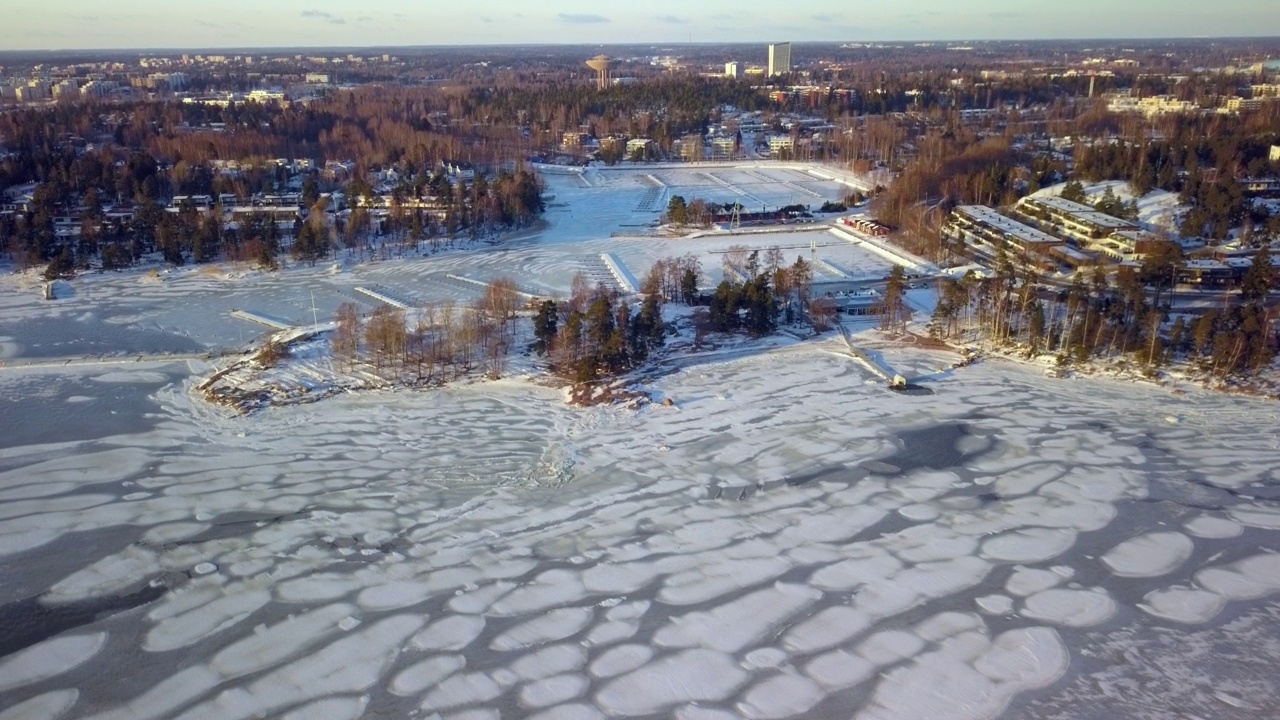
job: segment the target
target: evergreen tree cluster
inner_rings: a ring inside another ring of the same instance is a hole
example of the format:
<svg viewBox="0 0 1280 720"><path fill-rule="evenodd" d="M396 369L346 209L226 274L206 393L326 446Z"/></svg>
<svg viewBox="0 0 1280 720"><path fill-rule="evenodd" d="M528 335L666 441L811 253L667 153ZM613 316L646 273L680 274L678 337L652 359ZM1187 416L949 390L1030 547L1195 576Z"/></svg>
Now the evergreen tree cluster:
<svg viewBox="0 0 1280 720"><path fill-rule="evenodd" d="M647 294L636 311L607 287L599 286L588 293L576 295L567 302L559 304L552 300L543 301L536 312L534 324L534 351L550 357L552 370L575 383L587 383L621 374L643 363L656 351L664 347L666 330L662 315L662 297L657 294Z"/></svg>

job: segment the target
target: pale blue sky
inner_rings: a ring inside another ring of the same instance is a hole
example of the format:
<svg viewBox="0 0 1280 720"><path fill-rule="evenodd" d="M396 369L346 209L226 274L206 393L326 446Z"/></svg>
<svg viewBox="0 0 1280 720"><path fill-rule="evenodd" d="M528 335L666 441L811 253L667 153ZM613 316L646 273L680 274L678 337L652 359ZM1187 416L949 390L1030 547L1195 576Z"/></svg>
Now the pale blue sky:
<svg viewBox="0 0 1280 720"><path fill-rule="evenodd" d="M1237 36L1280 33L1280 0L913 0L642 0L637 2L561 0L0 0L0 49L247 47L583 43L761 42L770 40L821 41Z"/></svg>

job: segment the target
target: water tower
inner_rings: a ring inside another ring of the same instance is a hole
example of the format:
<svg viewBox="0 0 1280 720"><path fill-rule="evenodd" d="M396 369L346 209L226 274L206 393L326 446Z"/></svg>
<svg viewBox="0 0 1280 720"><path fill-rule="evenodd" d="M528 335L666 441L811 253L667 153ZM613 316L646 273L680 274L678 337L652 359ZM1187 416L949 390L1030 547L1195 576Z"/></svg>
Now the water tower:
<svg viewBox="0 0 1280 720"><path fill-rule="evenodd" d="M598 87L601 91L607 88L611 77L610 72L614 62L612 59L604 55L599 55L592 59L587 61L586 65L597 72L598 76Z"/></svg>

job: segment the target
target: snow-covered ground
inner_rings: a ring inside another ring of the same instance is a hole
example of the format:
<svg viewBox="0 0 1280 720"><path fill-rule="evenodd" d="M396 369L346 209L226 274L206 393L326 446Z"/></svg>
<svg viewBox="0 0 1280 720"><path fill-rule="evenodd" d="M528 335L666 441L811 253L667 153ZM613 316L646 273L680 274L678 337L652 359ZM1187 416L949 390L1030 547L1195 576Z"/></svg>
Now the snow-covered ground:
<svg viewBox="0 0 1280 720"><path fill-rule="evenodd" d="M991 361L953 370L951 354L891 345L869 332L859 342L927 392L892 394L844 354L839 341L773 342L673 364L642 388L673 406L575 408L557 391L518 378L420 391L370 391L236 418L196 397L191 388L209 368L200 360L0 369L0 559L0 718L715 718L1276 717L1279 713L1280 611L1280 416L1275 403L1102 380L1053 380L1027 366ZM80 346L57 338L84 327L90 352L128 351L183 324L194 347L235 341L229 306L310 323L312 286L322 320L346 288L377 284L404 297L413 278L483 267L546 267L528 279L558 278L559 257L614 253L630 265L627 243L685 242L610 237L576 216L514 246L355 267L290 270L277 276L179 272L162 281L129 274L74 281L71 298L48 304L4 279L5 352L17 359L75 354Z"/></svg>
<svg viewBox="0 0 1280 720"><path fill-rule="evenodd" d="M648 188L639 179L654 173L682 186L680 192L702 188L708 193L690 192L686 198L724 199L710 191L730 192L707 176L755 181L741 186L759 195L774 187L749 175L788 177L828 199L839 199L848 188L791 169L763 167L738 171L722 168L605 169L588 171L591 187L576 175L546 174L552 197L545 232L524 234L495 246L482 242L473 247L386 261L357 263L343 250L336 260L269 273L245 268L211 266L86 275L59 286L59 301L43 301L38 276L0 276L0 358L64 357L111 351L138 352L155 349L187 353L207 347L237 347L270 329L231 315L236 309L302 326L332 317L342 302L354 302L368 311L379 303L355 288L365 287L410 304L471 301L483 294L483 284L497 277L512 277L524 292L540 295L567 295L574 276L581 271L593 282L619 285L602 256L614 255L630 274L641 281L655 260L692 253L700 258L708 288L721 282L723 253L734 244L761 251L778 246L789 264L798 256L830 262L855 279L884 277L891 263L816 226L806 231L738 235L712 230L694 239L651 236L651 227L666 206L637 210ZM841 279L818 266L815 280ZM786 186L768 192L792 193Z"/></svg>

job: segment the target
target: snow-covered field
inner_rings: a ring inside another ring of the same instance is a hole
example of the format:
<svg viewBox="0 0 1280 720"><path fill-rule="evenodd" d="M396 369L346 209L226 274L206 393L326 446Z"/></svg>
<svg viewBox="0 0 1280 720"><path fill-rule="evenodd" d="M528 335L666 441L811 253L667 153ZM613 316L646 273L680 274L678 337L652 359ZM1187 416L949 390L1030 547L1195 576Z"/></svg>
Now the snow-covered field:
<svg viewBox="0 0 1280 720"><path fill-rule="evenodd" d="M190 388L207 367L200 360L0 369L0 558L0 718L683 718L1063 718L1278 717L1280 608L1280 416L1274 403L1099 380L1052 380L1024 366L991 361L951 371L953 356L866 339L890 366L932 393L891 394L841 352L838 341L765 343L760 350L678 364L644 388L675 406L571 408L557 391L518 378L428 391L369 392L235 418L193 396ZM125 350L184 324L192 347L236 341L228 306L308 322L312 286L321 318L347 287L429 277L438 268L534 268L528 281L559 282L558 257L614 253L631 265L627 243L659 243L588 233L589 219L552 218L549 233L502 248L362 266L230 278L193 271L158 282L133 274L74 281L70 299L45 304L8 277L1 296L11 357L70 355L77 347L51 344L71 327L101 334L85 352Z"/></svg>

